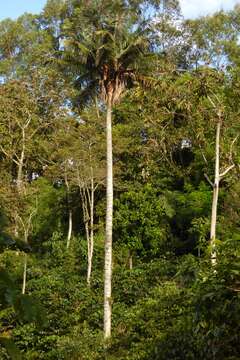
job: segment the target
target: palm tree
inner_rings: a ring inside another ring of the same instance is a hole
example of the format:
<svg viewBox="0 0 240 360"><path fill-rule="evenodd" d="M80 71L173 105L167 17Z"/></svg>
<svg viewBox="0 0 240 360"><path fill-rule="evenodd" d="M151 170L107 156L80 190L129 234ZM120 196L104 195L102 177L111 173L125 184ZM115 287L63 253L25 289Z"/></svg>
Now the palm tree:
<svg viewBox="0 0 240 360"><path fill-rule="evenodd" d="M105 262L104 277L104 334L106 339L111 336L111 297L112 291L111 287L112 269L112 231L113 209L113 166L112 143L112 109L115 104L120 101L125 89L133 85L135 81L142 79L140 75L140 67L142 58L149 50L149 42L146 35L147 28L143 22L139 22L140 6L138 1L138 12L135 3L132 7L123 0L115 1L109 0L95 1L88 1L88 7L81 6L70 10L71 17L67 19L64 28L65 47L64 58L68 65L65 70L71 73L74 77L75 84L80 90L78 98L78 104L85 104L89 102L98 94L106 108L106 133L107 155L106 212Z"/></svg>

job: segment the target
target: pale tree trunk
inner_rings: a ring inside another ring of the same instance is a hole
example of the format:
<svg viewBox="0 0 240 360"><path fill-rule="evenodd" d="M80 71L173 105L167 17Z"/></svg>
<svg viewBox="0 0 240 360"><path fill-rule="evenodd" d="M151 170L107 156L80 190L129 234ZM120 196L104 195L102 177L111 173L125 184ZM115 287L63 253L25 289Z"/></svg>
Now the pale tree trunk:
<svg viewBox="0 0 240 360"><path fill-rule="evenodd" d="M22 190L22 179L23 165L24 155L24 151L23 153L22 151L21 156L18 167L17 178L17 186L18 192L21 192Z"/></svg>
<svg viewBox="0 0 240 360"><path fill-rule="evenodd" d="M22 131L22 148L20 157L17 162L18 166L17 177L17 181L16 183L18 192L21 193L23 188L23 167L25 156L25 129L23 126Z"/></svg>
<svg viewBox="0 0 240 360"><path fill-rule="evenodd" d="M106 226L105 249L105 256L104 279L104 335L105 339L110 338L111 334L111 319L112 305L111 307L112 299L112 288L111 284L112 278L112 233L113 211L113 171L112 148L112 93L108 94L107 105L106 128L107 150L107 175L106 198L107 202L106 207Z"/></svg>
<svg viewBox="0 0 240 360"><path fill-rule="evenodd" d="M24 234L24 241L27 246L28 242L28 241L30 229L32 225L32 219L37 210L36 209L32 209L34 210L30 213L29 217L26 222L18 215L18 219L22 227ZM26 292L27 271L27 262L28 256L26 252L24 255L23 278L22 283L22 294L25 294Z"/></svg>
<svg viewBox="0 0 240 360"><path fill-rule="evenodd" d="M67 249L69 249L72 235L72 211L70 208L68 211L68 229L67 244Z"/></svg>
<svg viewBox="0 0 240 360"><path fill-rule="evenodd" d="M219 160L220 134L221 125L221 121L219 118L217 125L216 135L215 156L215 175L213 187L212 211L211 216L211 226L210 235L211 257L211 262L214 267L216 264L216 235L217 213L218 201L219 191L220 175Z"/></svg>
<svg viewBox="0 0 240 360"><path fill-rule="evenodd" d="M210 241L211 251L211 262L214 267L217 263L216 250L216 234L217 216L217 212L219 192L220 181L227 175L229 171L233 169L236 166L233 163L229 166L222 172L220 170L220 135L222 120L221 112L219 112L216 133L215 156L215 175L213 184L209 181L212 186L213 188L212 210L211 217ZM232 141L230 148L229 161L232 162L232 153L234 144L237 140L238 136Z"/></svg>
<svg viewBox="0 0 240 360"><path fill-rule="evenodd" d="M85 230L87 242L88 248L88 255L90 252L90 243L89 228L89 221L87 221L89 220L85 221Z"/></svg>
<svg viewBox="0 0 240 360"><path fill-rule="evenodd" d="M27 268L27 255L25 252L24 257L24 266L23 275L22 290L22 294L24 295L26 291L26 284Z"/></svg>
<svg viewBox="0 0 240 360"><path fill-rule="evenodd" d="M68 180L66 172L65 173L65 183L67 191L67 198L68 216L68 230L67 241L66 248L69 249L72 235L72 211L70 201L70 195L69 197L70 192Z"/></svg>
<svg viewBox="0 0 240 360"><path fill-rule="evenodd" d="M22 141L23 141L22 145L22 149L20 157L18 161L17 181L16 184L18 193L21 194L22 194L23 188L23 180L22 178L24 158L25 158L25 131L23 127L22 134ZM22 294L24 295L26 291L26 287L27 267L27 255L25 252L24 257L23 277L22 284ZM26 230L24 229L25 234L24 239L25 237L25 242L26 244L28 240L27 237ZM18 233L17 226L17 222L16 224L15 229L16 236Z"/></svg>
<svg viewBox="0 0 240 360"><path fill-rule="evenodd" d="M95 190L94 186L93 171L91 167L91 183L90 200L89 198L90 204L90 233L88 251L88 261L87 280L87 281L89 287L91 282L92 264L93 255L94 243L94 194Z"/></svg>
<svg viewBox="0 0 240 360"><path fill-rule="evenodd" d="M17 179L16 184L18 193L22 195L23 189L23 167L25 156L25 127L23 127L22 130L22 148L20 157L18 160L17 165L18 163ZM24 257L23 277L22 284L22 294L24 295L26 291L27 270L27 255L25 252ZM23 223L24 231L25 235L24 236L25 243L27 244L28 240L28 236L27 231L24 224ZM17 222L16 225L16 234L18 233L17 226Z"/></svg>
<svg viewBox="0 0 240 360"><path fill-rule="evenodd" d="M224 176L226 176L229 171L235 167L232 158L233 147L238 138L238 134L231 143L229 157L229 163L233 163L222 172L220 170L220 134L222 122L222 114L221 110L218 110L217 113L218 118L216 131L215 150L215 171L214 182L213 184L207 175L208 174L204 174L206 178L212 187L213 189L212 207L211 218L210 238L211 256L211 262L213 267L217 264L216 243L216 236L217 214L219 191L220 182ZM216 105L209 96L208 98L214 109L216 109ZM204 158L205 162L207 162L205 156Z"/></svg>
<svg viewBox="0 0 240 360"><path fill-rule="evenodd" d="M15 211L14 218L14 236L17 238L19 235L18 226L17 217L18 217L16 212Z"/></svg>
<svg viewBox="0 0 240 360"><path fill-rule="evenodd" d="M93 168L91 165L90 184L90 190L85 182L80 178L80 173L78 168L77 170L78 184L81 198L85 231L87 242L88 251L87 262L87 283L89 287L91 283L92 264L94 245L94 201L95 192L97 185L95 187L94 180ZM92 161L90 155L90 162Z"/></svg>
<svg viewBox="0 0 240 360"><path fill-rule="evenodd" d="M89 190L82 185L81 184L80 179L79 182L79 187L82 204L83 216L86 237L88 250L87 252L88 256L87 261L87 282L88 286L90 286L91 268L91 260L92 262L91 255L91 238L92 234L91 223L91 217L89 214L89 206L90 208L90 214L91 212L91 203L90 199ZM89 231L89 223L90 225L90 234Z"/></svg>
<svg viewBox="0 0 240 360"><path fill-rule="evenodd" d="M26 292L26 288L27 272L27 253L25 253L24 256L24 264L23 273L22 290L22 291L23 296ZM26 224L22 223L24 226L24 240L27 245L28 242L28 230L25 225Z"/></svg>
<svg viewBox="0 0 240 360"><path fill-rule="evenodd" d="M89 216L88 201L86 193L86 189L83 187L79 186L80 190L80 192L82 203L83 217L85 229L85 231L88 247L89 249Z"/></svg>
<svg viewBox="0 0 240 360"><path fill-rule="evenodd" d="M129 270L132 270L133 268L133 256L131 251L129 251L129 259L128 257L129 263Z"/></svg>

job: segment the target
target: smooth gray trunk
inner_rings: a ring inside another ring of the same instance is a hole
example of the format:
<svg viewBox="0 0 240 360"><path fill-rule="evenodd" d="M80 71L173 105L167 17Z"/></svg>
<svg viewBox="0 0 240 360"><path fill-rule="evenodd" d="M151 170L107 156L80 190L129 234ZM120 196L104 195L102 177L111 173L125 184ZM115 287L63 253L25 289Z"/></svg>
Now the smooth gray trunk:
<svg viewBox="0 0 240 360"><path fill-rule="evenodd" d="M131 251L129 251L129 269L132 270L133 268L133 256Z"/></svg>
<svg viewBox="0 0 240 360"><path fill-rule="evenodd" d="M16 183L18 192L21 193L23 185L23 169L25 154L25 133L23 130L23 140L22 149L19 161L18 162L17 180L17 182Z"/></svg>
<svg viewBox="0 0 240 360"><path fill-rule="evenodd" d="M218 202L219 190L220 176L219 159L220 135L221 123L220 119L217 124L216 136L215 159L215 175L213 187L212 209L211 218L210 240L211 252L211 262L213 266L215 266L217 261L216 256L216 235L217 213Z"/></svg>
<svg viewBox="0 0 240 360"><path fill-rule="evenodd" d="M87 254L87 282L88 286L90 286L91 276L92 266L93 244L93 211L94 201L93 192L89 193L89 189L79 186L82 203L83 214L85 230L88 251ZM90 230L89 232L89 228L90 226Z"/></svg>
<svg viewBox="0 0 240 360"><path fill-rule="evenodd" d="M94 185L93 172L91 168L92 175L91 178L91 183L90 202L90 233L88 251L88 262L87 279L87 283L89 287L91 282L92 264L93 255L94 243L94 190L95 192Z"/></svg>
<svg viewBox="0 0 240 360"><path fill-rule="evenodd" d="M26 292L26 288L27 272L27 253L25 253L24 256L24 264L23 273L22 290L22 294L25 294ZM24 240L27 245L28 242L28 230L24 224L25 223L21 223L24 225Z"/></svg>
<svg viewBox="0 0 240 360"><path fill-rule="evenodd" d="M113 211L113 171L112 148L112 95L108 94L107 108L106 125L107 154L107 175L106 198L106 226L105 249L105 255L104 278L104 334L105 340L111 336L111 324L112 302L112 289L111 285L112 277L112 233Z"/></svg>
<svg viewBox="0 0 240 360"><path fill-rule="evenodd" d="M67 249L69 249L72 235L72 211L73 210L69 209L68 224L68 229L67 244Z"/></svg>
<svg viewBox="0 0 240 360"><path fill-rule="evenodd" d="M18 225L17 219L17 215L15 212L14 221L14 236L17 237L19 236Z"/></svg>
<svg viewBox="0 0 240 360"><path fill-rule="evenodd" d="M67 191L67 197L68 215L68 229L67 242L67 246L66 244L67 249L69 249L72 235L72 211L70 201L70 195L69 197L70 192L68 180L66 172L66 169L65 171L65 183Z"/></svg>
<svg viewBox="0 0 240 360"><path fill-rule="evenodd" d="M33 210L29 216L29 217L26 223L25 224L23 220L19 215L18 217L24 231L24 241L27 246L28 243L29 233L32 222L32 219L35 213L36 213L36 209L33 209ZM22 294L24 294L26 293L26 289L27 271L27 260L28 256L27 253L25 253L24 258L23 278L22 285Z"/></svg>
<svg viewBox="0 0 240 360"><path fill-rule="evenodd" d="M27 255L25 252L24 257L24 266L23 275L22 290L22 291L23 296L26 292L26 285L27 269Z"/></svg>

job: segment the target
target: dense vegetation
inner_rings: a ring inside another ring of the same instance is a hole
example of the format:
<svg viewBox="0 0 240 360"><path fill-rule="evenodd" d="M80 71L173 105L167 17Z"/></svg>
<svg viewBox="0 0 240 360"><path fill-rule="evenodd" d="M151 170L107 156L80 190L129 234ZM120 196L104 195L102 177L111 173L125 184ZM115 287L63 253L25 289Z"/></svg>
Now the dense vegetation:
<svg viewBox="0 0 240 360"><path fill-rule="evenodd" d="M40 359L205 360L221 359L236 360L240 358L240 261L240 149L240 95L240 7L228 13L220 12L208 17L184 21L177 0L97 0L49 0L40 15L25 14L16 20L7 19L0 22L0 308L0 359ZM112 163L114 196L112 197ZM111 135L114 149L111 153ZM111 215L113 199L113 222Z"/></svg>

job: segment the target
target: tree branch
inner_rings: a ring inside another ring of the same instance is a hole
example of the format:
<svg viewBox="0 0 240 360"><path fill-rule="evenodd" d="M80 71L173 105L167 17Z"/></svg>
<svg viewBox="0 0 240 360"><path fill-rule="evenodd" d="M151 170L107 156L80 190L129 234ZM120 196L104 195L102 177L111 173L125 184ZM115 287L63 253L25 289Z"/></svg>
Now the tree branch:
<svg viewBox="0 0 240 360"><path fill-rule="evenodd" d="M229 287L226 288L228 289L235 292L240 292L240 289Z"/></svg>
<svg viewBox="0 0 240 360"><path fill-rule="evenodd" d="M205 154L204 154L202 149L200 145L200 150L204 161L207 166L208 164L208 162L206 158Z"/></svg>
<svg viewBox="0 0 240 360"><path fill-rule="evenodd" d="M220 179L224 177L231 169L235 167L235 164L234 164L230 166L224 171L219 175Z"/></svg>
<svg viewBox="0 0 240 360"><path fill-rule="evenodd" d="M233 147L239 136L238 134L233 140L230 147L229 161L232 162L233 162L232 157Z"/></svg>
<svg viewBox="0 0 240 360"><path fill-rule="evenodd" d="M214 109L216 109L216 105L215 104L211 98L210 96L207 96L208 99L212 105Z"/></svg>
<svg viewBox="0 0 240 360"><path fill-rule="evenodd" d="M12 155L7 152L3 147L4 146L0 145L0 149L6 157L11 159L16 165L19 165L19 156L18 158L17 154L12 154ZM14 159L14 155L16 156L17 160Z"/></svg>
<svg viewBox="0 0 240 360"><path fill-rule="evenodd" d="M213 183L210 179L206 173L204 173L204 176L211 186L213 188L214 188L214 184Z"/></svg>

